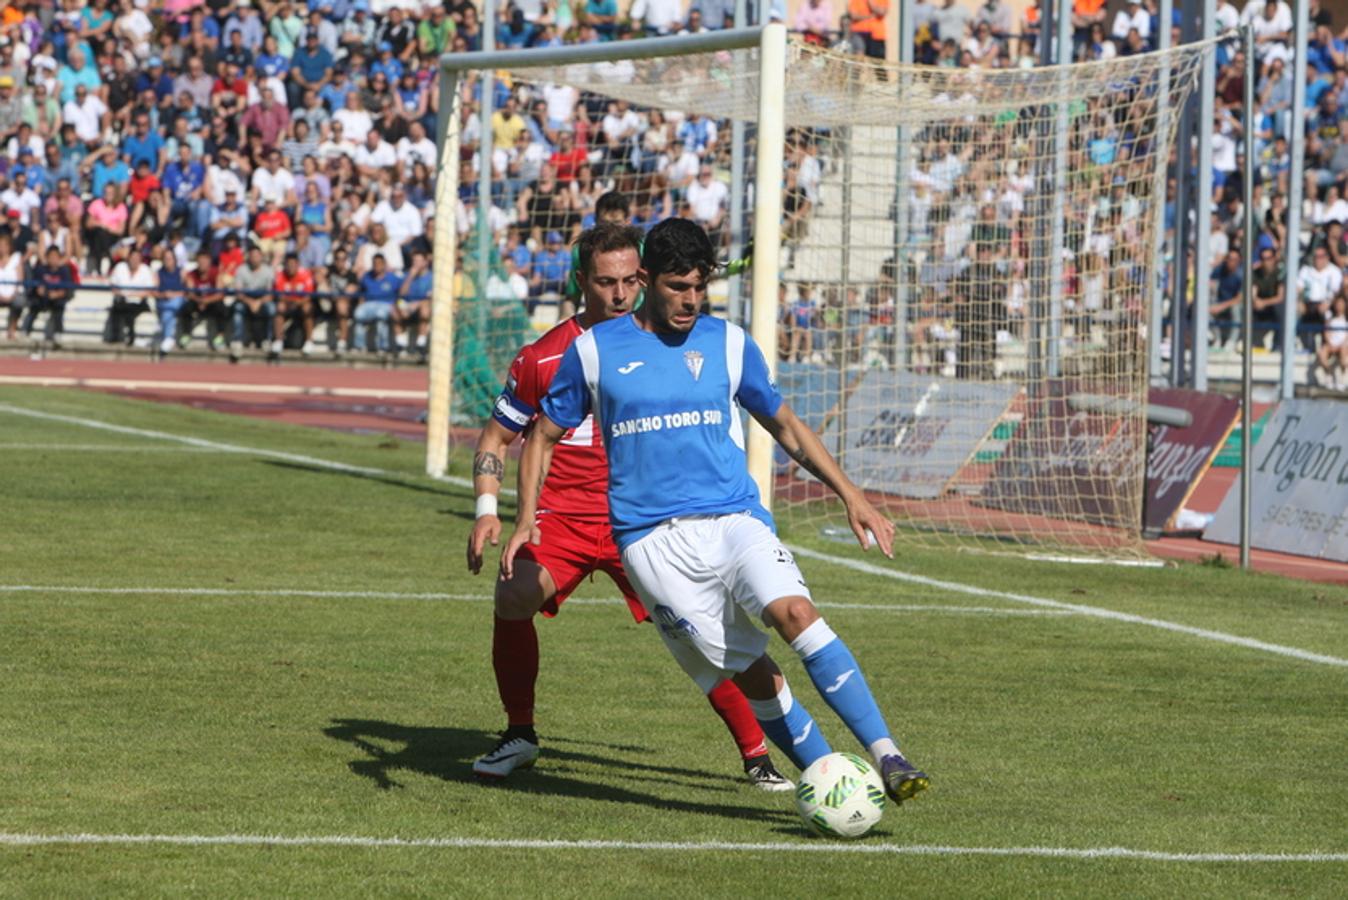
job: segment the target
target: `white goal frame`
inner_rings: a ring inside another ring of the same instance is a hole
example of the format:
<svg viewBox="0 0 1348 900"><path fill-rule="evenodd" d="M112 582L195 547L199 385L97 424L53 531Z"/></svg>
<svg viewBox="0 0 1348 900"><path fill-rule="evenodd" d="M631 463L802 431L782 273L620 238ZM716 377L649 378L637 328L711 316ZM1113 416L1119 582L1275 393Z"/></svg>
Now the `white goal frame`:
<svg viewBox="0 0 1348 900"><path fill-rule="evenodd" d="M762 349L770 370L775 377L777 332L776 311L780 250L781 191L785 142L784 107L787 28L782 23L688 35L560 47L444 55L439 62L438 152L433 243L433 280L428 392L426 473L441 479L448 474L450 410L453 400L454 285L457 240L454 210L458 189L460 138L460 82L466 73L675 56L754 48L759 50L759 92L750 334ZM772 495L772 438L756 423L751 421L747 441L748 466L764 504L770 508Z"/></svg>

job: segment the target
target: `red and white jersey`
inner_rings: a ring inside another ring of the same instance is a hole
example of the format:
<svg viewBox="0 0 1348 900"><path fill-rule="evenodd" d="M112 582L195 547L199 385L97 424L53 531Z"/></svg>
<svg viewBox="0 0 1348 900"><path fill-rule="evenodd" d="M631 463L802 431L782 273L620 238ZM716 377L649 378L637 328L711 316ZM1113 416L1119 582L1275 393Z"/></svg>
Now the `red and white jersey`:
<svg viewBox="0 0 1348 900"><path fill-rule="evenodd" d="M608 466L599 431L594 426L593 416L588 416L580 425L566 433L555 449L539 500L539 510L579 518L608 520ZM511 365L506 382L493 410L493 419L516 434L525 431L537 416L541 401L546 394L567 349L585 331L573 316L558 324L535 342L523 348Z"/></svg>

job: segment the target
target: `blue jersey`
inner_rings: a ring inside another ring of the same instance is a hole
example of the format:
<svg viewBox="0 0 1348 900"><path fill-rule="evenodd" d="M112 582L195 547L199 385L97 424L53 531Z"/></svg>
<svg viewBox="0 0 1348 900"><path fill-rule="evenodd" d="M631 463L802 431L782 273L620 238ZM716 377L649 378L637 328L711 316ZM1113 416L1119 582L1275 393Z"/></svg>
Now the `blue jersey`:
<svg viewBox="0 0 1348 900"><path fill-rule="evenodd" d="M159 167L159 155L164 146L164 140L155 131L149 131L143 138L133 134L123 139L122 148L122 154L129 157L129 163L133 168L143 161L149 164L151 171L157 171Z"/></svg>
<svg viewBox="0 0 1348 900"><path fill-rule="evenodd" d="M415 302L429 299L433 281L432 272L426 271L416 276L408 275L403 279L403 285L407 287L407 291L403 296L407 302Z"/></svg>
<svg viewBox="0 0 1348 900"><path fill-rule="evenodd" d="M599 324L580 336L565 354L540 408L553 422L564 428L576 428L593 411L609 463L609 508L614 537L620 548L629 546L664 521L682 516L747 512L774 527L746 467L744 431L739 408L767 417L776 413L782 402L761 352L740 327L702 315L688 334L658 335L641 329L630 315Z"/></svg>
<svg viewBox="0 0 1348 900"><path fill-rule="evenodd" d="M360 278L360 290L364 303L392 303L397 300L397 295L402 283L402 277L390 271L386 271L382 277L376 276L372 270Z"/></svg>

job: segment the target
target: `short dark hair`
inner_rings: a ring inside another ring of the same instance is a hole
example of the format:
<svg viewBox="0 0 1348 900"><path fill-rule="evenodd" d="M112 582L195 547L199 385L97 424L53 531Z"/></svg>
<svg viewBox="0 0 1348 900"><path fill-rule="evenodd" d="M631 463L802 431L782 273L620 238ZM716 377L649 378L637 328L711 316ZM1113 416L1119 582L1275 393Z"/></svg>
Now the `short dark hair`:
<svg viewBox="0 0 1348 900"><path fill-rule="evenodd" d="M607 223L600 223L582 233L578 242L580 270L587 275L592 272L592 262L596 255L630 248L640 256L643 237L641 230L632 226Z"/></svg>
<svg viewBox="0 0 1348 900"><path fill-rule="evenodd" d="M696 269L706 279L717 265L716 252L706 232L702 227L687 219L670 218L656 225L647 235L642 260L643 266L652 280L663 273L682 274Z"/></svg>
<svg viewBox="0 0 1348 900"><path fill-rule="evenodd" d="M627 215L629 207L628 197L620 191L612 190L600 196L596 203L595 210L596 219L602 218L607 212L620 212Z"/></svg>

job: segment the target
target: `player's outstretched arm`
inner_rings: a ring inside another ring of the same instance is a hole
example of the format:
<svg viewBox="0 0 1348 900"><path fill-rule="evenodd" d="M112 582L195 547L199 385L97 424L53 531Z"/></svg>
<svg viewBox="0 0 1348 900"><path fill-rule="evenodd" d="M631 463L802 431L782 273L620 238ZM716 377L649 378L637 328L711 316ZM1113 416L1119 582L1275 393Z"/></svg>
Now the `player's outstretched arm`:
<svg viewBox="0 0 1348 900"><path fill-rule="evenodd" d="M513 561L518 550L526 542L538 544L541 538L536 522L540 492L548 470L554 448L566 432L545 414L540 413L534 423L525 443L518 469L518 507L516 527L503 552L500 566L502 580L509 580L513 575Z"/></svg>
<svg viewBox="0 0 1348 900"><path fill-rule="evenodd" d="M473 472L474 491L476 499L475 522L469 537L467 549L467 563L469 571L474 574L480 573L486 543L497 546L501 532L501 524L497 510L498 499L504 477L506 451L517 435L494 420L488 422L481 432L474 455Z"/></svg>
<svg viewBox="0 0 1348 900"><path fill-rule="evenodd" d="M813 431L798 417L787 403L782 402L776 413L769 417L755 414L755 418L783 448L792 459L828 486L845 502L849 523L863 550L868 550L874 540L886 557L892 558L893 524L872 506L864 494L846 475Z"/></svg>

